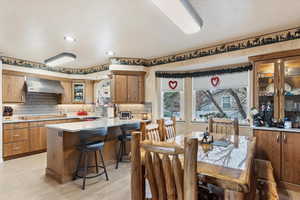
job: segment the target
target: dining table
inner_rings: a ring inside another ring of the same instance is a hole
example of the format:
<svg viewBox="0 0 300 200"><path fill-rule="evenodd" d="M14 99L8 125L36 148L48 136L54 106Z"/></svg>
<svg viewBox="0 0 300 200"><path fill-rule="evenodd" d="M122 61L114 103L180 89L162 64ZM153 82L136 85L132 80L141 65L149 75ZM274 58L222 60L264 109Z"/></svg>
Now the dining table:
<svg viewBox="0 0 300 200"><path fill-rule="evenodd" d="M190 132L192 133L177 136L164 142L179 146L184 148L184 142L185 138L197 138L199 142L197 157L197 176L200 182L204 182L206 184L211 184L220 188L224 189L224 199L229 200L233 199L236 200L253 199L255 194L254 162L254 158L256 141L255 137L235 135L227 135L214 133L210 133L213 137L213 142L209 143L202 143L204 132ZM183 154L181 158L183 164ZM145 177L145 174L141 175Z"/></svg>

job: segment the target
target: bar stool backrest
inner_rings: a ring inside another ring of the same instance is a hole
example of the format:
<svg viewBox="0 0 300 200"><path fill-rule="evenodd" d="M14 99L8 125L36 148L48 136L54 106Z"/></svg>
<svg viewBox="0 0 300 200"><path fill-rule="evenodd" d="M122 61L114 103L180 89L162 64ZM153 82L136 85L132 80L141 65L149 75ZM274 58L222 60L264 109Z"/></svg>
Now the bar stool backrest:
<svg viewBox="0 0 300 200"><path fill-rule="evenodd" d="M125 132L133 130L140 130L140 124L138 121L137 123L127 124L122 125L121 128L123 132Z"/></svg>

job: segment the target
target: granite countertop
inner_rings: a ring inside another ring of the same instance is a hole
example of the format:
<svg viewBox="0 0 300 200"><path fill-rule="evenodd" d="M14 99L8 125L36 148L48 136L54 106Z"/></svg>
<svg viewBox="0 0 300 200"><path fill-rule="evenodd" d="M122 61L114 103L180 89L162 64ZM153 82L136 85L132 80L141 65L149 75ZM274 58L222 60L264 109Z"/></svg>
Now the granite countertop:
<svg viewBox="0 0 300 200"><path fill-rule="evenodd" d="M58 120L75 119L80 119L97 118L101 118L98 116L92 115L89 115L85 116L70 116L54 117L38 119L34 119L26 120L20 119L4 120L1 122L4 124L12 123L29 122L46 121Z"/></svg>
<svg viewBox="0 0 300 200"><path fill-rule="evenodd" d="M259 127L253 126L250 128L258 130L264 130L275 131L290 132L299 132L300 134L300 128L293 128L287 129L283 128L269 127Z"/></svg>
<svg viewBox="0 0 300 200"><path fill-rule="evenodd" d="M107 128L111 127L115 127L127 124L131 124L141 122L145 122L148 120L121 120L117 118L111 119L105 118L101 118L103 119L99 119L92 121L87 121L70 123L56 124L50 125L46 125L47 128L55 129L57 130L71 132L78 132L84 130L93 130L99 128L107 127Z"/></svg>

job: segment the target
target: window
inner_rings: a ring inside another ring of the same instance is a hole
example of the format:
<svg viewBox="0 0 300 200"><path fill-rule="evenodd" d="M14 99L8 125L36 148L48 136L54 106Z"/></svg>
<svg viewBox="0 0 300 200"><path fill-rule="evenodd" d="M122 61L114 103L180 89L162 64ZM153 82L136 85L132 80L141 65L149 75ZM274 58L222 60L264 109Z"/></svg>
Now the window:
<svg viewBox="0 0 300 200"><path fill-rule="evenodd" d="M207 121L209 117L220 118L227 118L231 119L238 118L240 124L244 124L248 123L247 121L248 105L248 75L247 71L242 73L230 74L226 74L222 75L217 78L219 83L212 86L213 81L211 77L201 77L193 78L193 121Z"/></svg>
<svg viewBox="0 0 300 200"><path fill-rule="evenodd" d="M223 96L222 99L222 105L223 109L230 109L231 107L231 100L230 96Z"/></svg>
<svg viewBox="0 0 300 200"><path fill-rule="evenodd" d="M183 116L184 110L183 112L184 103L183 105L184 91L184 79L163 79L165 78L161 79L161 117L164 118L169 118L175 116L177 120L183 120Z"/></svg>

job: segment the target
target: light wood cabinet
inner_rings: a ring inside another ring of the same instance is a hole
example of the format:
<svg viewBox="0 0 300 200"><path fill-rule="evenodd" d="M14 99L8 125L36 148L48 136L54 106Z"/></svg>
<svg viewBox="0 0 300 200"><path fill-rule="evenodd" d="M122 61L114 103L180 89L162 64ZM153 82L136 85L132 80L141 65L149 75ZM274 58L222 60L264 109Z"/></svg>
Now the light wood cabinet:
<svg viewBox="0 0 300 200"><path fill-rule="evenodd" d="M270 160L274 169L275 177L278 182L289 189L300 189L300 173L299 169L300 161L300 133L277 131L255 130L254 133L257 141L256 148L256 157L261 159Z"/></svg>
<svg viewBox="0 0 300 200"><path fill-rule="evenodd" d="M61 84L64 89L64 94L61 94L61 102L59 103L64 104L72 104L72 82L70 81L61 81Z"/></svg>
<svg viewBox="0 0 300 200"><path fill-rule="evenodd" d="M31 127L33 128L29 128L30 140L29 139L30 146L30 150L31 152L35 151L46 150L47 148L47 131L45 127Z"/></svg>
<svg viewBox="0 0 300 200"><path fill-rule="evenodd" d="M122 104L133 103L131 104L138 103L144 103L144 78L145 72L138 72L118 71L113 71L112 92L112 99L113 103Z"/></svg>
<svg viewBox="0 0 300 200"><path fill-rule="evenodd" d="M23 103L25 102L24 91L25 76L14 75L3 74L2 77L2 84L3 103Z"/></svg>
<svg viewBox="0 0 300 200"><path fill-rule="evenodd" d="M25 141L21 141L12 143L3 144L3 157L15 156L16 155L25 153L29 152L29 145L28 140L23 140Z"/></svg>
<svg viewBox="0 0 300 200"><path fill-rule="evenodd" d="M85 103L88 104L93 104L94 102L94 82L90 80L86 80L85 83Z"/></svg>

